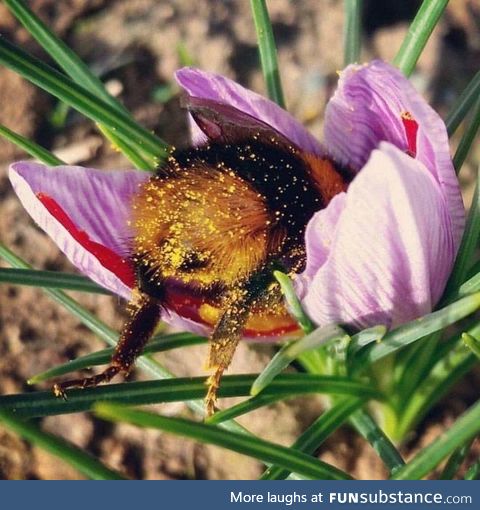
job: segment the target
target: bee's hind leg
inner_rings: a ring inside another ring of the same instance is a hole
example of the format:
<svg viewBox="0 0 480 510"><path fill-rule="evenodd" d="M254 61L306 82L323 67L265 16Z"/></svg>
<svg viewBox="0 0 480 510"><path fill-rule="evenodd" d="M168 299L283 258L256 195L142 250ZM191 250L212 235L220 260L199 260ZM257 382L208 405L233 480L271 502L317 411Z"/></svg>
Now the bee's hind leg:
<svg viewBox="0 0 480 510"><path fill-rule="evenodd" d="M104 382L108 382L116 375L120 373L128 374L131 370L136 359L141 353L144 347L152 335L160 319L161 313L158 301L146 295L135 291L135 297L129 306L130 315L124 325L114 352L109 365L104 371L97 375L85 378L74 379L53 385L53 391L56 396L66 398L66 390L72 388L83 388L92 387Z"/></svg>
<svg viewBox="0 0 480 510"><path fill-rule="evenodd" d="M224 372L229 366L232 360L249 315L249 307L246 300L239 300L231 303L223 313L214 330L209 340L209 351L207 365L207 369L215 369L215 372L208 378L207 382L208 390L205 399L206 415L211 416L215 410L215 405L217 398L217 391L219 387L221 378Z"/></svg>
<svg viewBox="0 0 480 510"><path fill-rule="evenodd" d="M229 367L243 332L252 308L257 304L265 300L267 287L271 280L271 272L259 272L251 277L244 286L226 292L224 310L209 339L209 350L207 368L216 370L207 380L208 391L205 399L206 415L210 416L214 413L218 390L223 373Z"/></svg>

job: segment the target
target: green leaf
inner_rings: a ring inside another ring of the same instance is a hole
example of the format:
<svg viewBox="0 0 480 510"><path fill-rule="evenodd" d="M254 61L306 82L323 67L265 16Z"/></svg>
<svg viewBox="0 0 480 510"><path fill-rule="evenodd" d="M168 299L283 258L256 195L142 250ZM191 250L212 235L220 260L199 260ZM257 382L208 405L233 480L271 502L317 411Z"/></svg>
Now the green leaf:
<svg viewBox="0 0 480 510"><path fill-rule="evenodd" d="M206 391L205 382L207 377L197 377L193 378L175 378L152 381L112 384L90 388L68 390L67 401L56 397L50 392L42 392L15 394L0 396L0 409L15 412L17 416L26 418L78 412L88 410L96 401L103 400L115 401L133 405L141 405L192 400L204 398ZM365 384L349 380L348 378L300 373L302 374L281 374L264 390L264 394L281 398L289 398L295 395L321 393L378 399L384 398L377 390ZM256 374L243 374L223 377L218 393L220 398L247 396Z"/></svg>
<svg viewBox="0 0 480 510"><path fill-rule="evenodd" d="M43 431L36 425L21 420L17 417L4 411L0 411L0 424L14 432L35 445L36 445L67 463L89 478L97 480L123 480L127 479L119 473L105 466L99 461L81 449L61 438L49 433Z"/></svg>
<svg viewBox="0 0 480 510"><path fill-rule="evenodd" d="M273 395L266 393L261 393L244 401L220 411L216 411L213 415L206 418L205 422L207 423L216 425L235 418L253 411L259 408L273 404L281 400L287 399L284 395Z"/></svg>
<svg viewBox="0 0 480 510"><path fill-rule="evenodd" d="M467 480L476 480L480 479L480 459L479 459L473 464L472 464L465 475L464 479Z"/></svg>
<svg viewBox="0 0 480 510"><path fill-rule="evenodd" d="M283 293L290 312L304 332L305 334L309 334L315 330L315 326L311 320L304 311L300 302L297 296L291 280L287 275L279 271L274 271L274 276L280 285L282 293Z"/></svg>
<svg viewBox="0 0 480 510"><path fill-rule="evenodd" d="M145 428L153 428L198 441L202 443L213 444L257 459L267 463L273 463L300 474L313 479L346 480L351 478L347 473L298 451L253 437L248 437L244 435L223 430L218 427L201 423L197 423L177 418L169 418L142 411L136 410L113 404L100 403L95 406L95 411L98 416L107 420L125 422Z"/></svg>
<svg viewBox="0 0 480 510"><path fill-rule="evenodd" d="M480 341L476 338L468 333L462 333L462 339L466 346L467 345L474 355L479 359L480 359Z"/></svg>
<svg viewBox="0 0 480 510"><path fill-rule="evenodd" d="M350 422L363 437L368 441L390 471L392 474L399 470L405 463L399 452L369 414L365 411L359 410L350 417Z"/></svg>
<svg viewBox="0 0 480 510"><path fill-rule="evenodd" d="M32 12L22 0L4 0L4 2L11 11L43 48L74 82L82 86L123 114L133 119L128 111L113 97L107 91L98 77L93 74L85 63ZM105 127L99 126L103 134L122 151L127 158L138 168L144 170L152 170L155 166L153 162L148 163L138 154L128 141L122 141L115 132Z"/></svg>
<svg viewBox="0 0 480 510"><path fill-rule="evenodd" d="M404 407L397 426L396 437L402 438L425 417L430 409L466 374L478 363L478 359L472 354L465 349L456 349L449 355L445 355L431 370L428 376L423 380L421 385L416 392L412 395L408 404ZM480 328L474 328L476 334L480 334Z"/></svg>
<svg viewBox="0 0 480 510"><path fill-rule="evenodd" d="M4 3L14 15L52 58L76 83L83 84L84 88L89 90L119 111L128 114L125 108L112 96L108 93L100 79L92 73L86 64L58 37L33 13L23 1L19 0L4 0Z"/></svg>
<svg viewBox="0 0 480 510"><path fill-rule="evenodd" d="M480 291L480 272L479 272L473 276L460 286L458 293L456 297L461 297Z"/></svg>
<svg viewBox="0 0 480 510"><path fill-rule="evenodd" d="M427 447L422 449L414 458L403 467L394 473L393 479L403 480L420 479L429 473L445 458L480 432L480 402L478 402L466 412L443 434Z"/></svg>
<svg viewBox="0 0 480 510"><path fill-rule="evenodd" d="M166 143L137 124L131 117L106 102L71 80L66 76L45 64L4 39L0 37L0 63L19 74L36 85L68 104L92 120L104 125L139 152L144 152L152 157L161 159L167 156Z"/></svg>
<svg viewBox="0 0 480 510"><path fill-rule="evenodd" d="M461 446L452 453L445 466L439 478L441 480L450 480L454 478L463 462L468 454L472 443L472 441L468 441L467 443Z"/></svg>
<svg viewBox="0 0 480 510"><path fill-rule="evenodd" d="M347 336L345 332L337 326L332 326L321 327L300 339L287 344L280 349L267 366L257 378L253 384L251 390L251 395L254 396L259 393L282 371L293 361L302 354L310 350L318 348L329 343L343 339Z"/></svg>
<svg viewBox="0 0 480 510"><path fill-rule="evenodd" d="M350 369L354 359L358 352L368 345L374 342L378 343L382 341L387 332L387 327L383 325L377 325L379 326L374 326L361 331L352 336L347 348L347 362Z"/></svg>
<svg viewBox="0 0 480 510"><path fill-rule="evenodd" d="M114 350L113 348L107 348L75 359L64 364L59 365L32 377L27 382L32 385L50 379L55 378L63 375L95 366L106 364L110 361ZM206 338L187 333L173 333L175 334L163 335L164 334L157 335L148 343L142 354L150 354L204 343L208 342Z"/></svg>
<svg viewBox="0 0 480 510"><path fill-rule="evenodd" d="M65 164L63 161L58 158L52 153L30 140L16 133L5 126L0 124L0 136L11 142L33 157L37 159L45 164L53 166Z"/></svg>
<svg viewBox="0 0 480 510"><path fill-rule="evenodd" d="M451 109L445 121L447 129L448 135L452 136L463 120L471 110L480 95L480 71L478 71L470 82L465 88Z"/></svg>
<svg viewBox="0 0 480 510"><path fill-rule="evenodd" d="M448 0L424 0L416 16L410 25L408 32L394 60L394 64L408 77L412 73L419 58L429 38L448 3Z"/></svg>
<svg viewBox="0 0 480 510"><path fill-rule="evenodd" d="M480 126L480 98L476 103L472 114L472 118L460 142L453 158L453 163L457 173L460 171L474 141Z"/></svg>
<svg viewBox="0 0 480 510"><path fill-rule="evenodd" d="M344 41L344 66L358 62L359 60L361 49L361 13L363 4L362 0L344 0L344 11L345 19L343 35Z"/></svg>
<svg viewBox="0 0 480 510"><path fill-rule="evenodd" d="M153 171L156 165L155 161L149 162L138 153L135 147L132 147L130 142L126 142L119 137L115 132L97 123L98 128L108 140L110 140L114 147L122 152L127 159L138 169L146 171Z"/></svg>
<svg viewBox="0 0 480 510"><path fill-rule="evenodd" d="M335 404L335 406L326 411L309 426L298 438L292 445L291 448L309 454L313 454L333 432L343 425L350 415L361 407L364 403L365 399L360 398L358 399L345 399ZM278 466L271 466L265 471L261 477L262 480L279 480L287 478L291 472Z"/></svg>
<svg viewBox="0 0 480 510"><path fill-rule="evenodd" d="M272 28L267 9L265 0L250 0L250 3L257 35L257 39L262 69L267 88L269 98L285 109L285 103L280 78L277 57L277 53Z"/></svg>
<svg viewBox="0 0 480 510"><path fill-rule="evenodd" d="M442 309L403 325L397 328L386 335L381 343L366 347L360 352L356 358L354 366L354 370L359 370L399 350L412 343L446 327L464 318L477 310L480 306L480 292L475 294L465 297Z"/></svg>
<svg viewBox="0 0 480 510"><path fill-rule="evenodd" d="M80 275L51 271L45 271L29 269L5 268L0 268L0 282L16 285L24 285L48 288L53 288L110 295L111 292L85 277Z"/></svg>

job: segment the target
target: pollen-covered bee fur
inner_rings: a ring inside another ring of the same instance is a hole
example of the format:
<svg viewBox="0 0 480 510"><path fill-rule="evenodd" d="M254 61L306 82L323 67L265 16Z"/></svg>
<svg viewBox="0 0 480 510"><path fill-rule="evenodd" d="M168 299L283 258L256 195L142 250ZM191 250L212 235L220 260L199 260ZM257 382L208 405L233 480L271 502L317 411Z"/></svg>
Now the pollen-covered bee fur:
<svg viewBox="0 0 480 510"><path fill-rule="evenodd" d="M161 308L175 308L167 289L172 285L199 296L207 306L219 312L211 334L208 367L214 371L208 382L206 405L207 415L214 411L218 386L223 373L229 366L238 343L250 318L255 314L281 315L286 313L279 287L273 276L274 269L280 269L294 276L304 269L306 260L304 236L306 225L315 212L325 207L334 195L346 189L348 178L327 159L304 153L278 137L254 132L233 142L214 142L200 147L172 151L168 159L147 182L142 185L133 200L130 227L132 234L131 253L137 276L137 303L123 331L113 362L120 364L119 371L128 372L132 363L131 358L138 355L146 341L137 316L161 315ZM151 317L147 322L148 335L152 333L154 321ZM121 359L128 361L122 366ZM62 387L69 387L68 381Z"/></svg>

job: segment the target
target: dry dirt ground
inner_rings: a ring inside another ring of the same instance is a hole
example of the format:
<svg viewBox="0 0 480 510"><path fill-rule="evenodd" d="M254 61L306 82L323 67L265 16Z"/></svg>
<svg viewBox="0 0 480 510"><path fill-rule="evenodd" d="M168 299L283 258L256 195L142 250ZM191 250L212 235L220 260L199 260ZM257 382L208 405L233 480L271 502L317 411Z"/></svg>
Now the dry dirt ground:
<svg viewBox="0 0 480 510"><path fill-rule="evenodd" d="M247 0L214 1L162 0L31 0L30 5L95 69L142 123L176 146L187 143L185 116L179 105L171 74L182 65L181 47L196 66L225 74L260 92L265 91L258 66L253 25ZM85 414L43 419L44 428L60 434L134 478L155 479L173 478L254 479L263 470L257 462L227 451L128 426L109 425ZM276 37L288 106L317 136L321 135L323 109L335 85L336 70L342 68L342 2L338 0L269 0L270 10ZM34 373L102 347L101 342L40 290L2 285L0 289L0 392L4 394L30 390L24 381ZM128 166L125 160L102 141L92 124L71 111L60 129L50 120L57 107L55 101L7 70L0 68L0 122L62 153L62 157L72 162L106 168ZM412 79L440 111L445 113L461 89L480 66L480 8L477 0L451 0L444 20L435 31ZM31 222L13 194L4 173L9 162L23 155L11 145L0 140L0 239L37 268L72 271L53 243ZM404 36L408 20L418 6L418 1L390 2L365 1L363 60L376 56L391 60ZM76 471L0 428L0 479L80 479ZM321 411L321 403L310 398L273 406L249 415L248 427L260 436L288 445ZM345 428L328 441L318 453L321 458L367 480L386 476L370 447ZM431 415L403 449L407 456L429 442L477 397L478 377L471 374ZM123 304L110 297L75 294L79 301L111 326L119 329L123 316ZM178 375L201 374L205 348L191 348L161 356L161 360ZM259 371L270 358L273 350L265 346L254 347L242 345L231 372ZM0 3L0 34L14 40L40 56L45 56ZM474 163L480 160L480 150L477 146L463 175L467 203ZM162 413L189 415L181 404L162 406Z"/></svg>

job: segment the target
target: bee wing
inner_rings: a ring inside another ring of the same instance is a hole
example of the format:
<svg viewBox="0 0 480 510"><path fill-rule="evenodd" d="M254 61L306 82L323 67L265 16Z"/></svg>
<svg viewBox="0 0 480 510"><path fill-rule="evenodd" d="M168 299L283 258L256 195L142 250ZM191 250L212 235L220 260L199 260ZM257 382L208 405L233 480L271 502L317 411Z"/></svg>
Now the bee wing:
<svg viewBox="0 0 480 510"><path fill-rule="evenodd" d="M220 141L226 143L234 143L238 140L256 136L265 141L275 141L276 144L280 143L286 147L298 147L277 130L268 124L234 107L211 100L189 96L183 98L182 105L187 108L189 112L198 126L211 141Z"/></svg>

